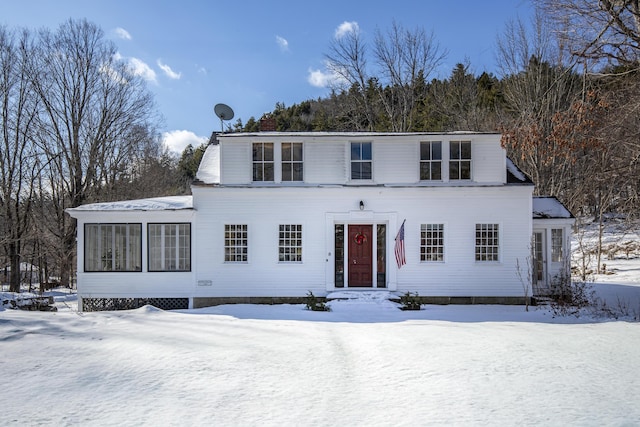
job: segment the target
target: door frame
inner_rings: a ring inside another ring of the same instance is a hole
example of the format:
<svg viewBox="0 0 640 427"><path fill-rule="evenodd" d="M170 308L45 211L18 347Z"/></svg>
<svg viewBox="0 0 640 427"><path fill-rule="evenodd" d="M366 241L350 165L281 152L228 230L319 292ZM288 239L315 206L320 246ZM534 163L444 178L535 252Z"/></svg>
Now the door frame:
<svg viewBox="0 0 640 427"><path fill-rule="evenodd" d="M398 214L394 212L375 212L374 211L353 211L341 213L325 213L325 245L326 253L325 283L327 291L332 291L354 289L365 289L393 291L397 290L397 270L393 256L393 237L398 227ZM357 225L372 225L373 234L372 249L372 287L348 287L348 247L344 247L344 263L345 269L344 274L345 280L344 287L335 287L335 228L336 224L344 224L346 233L350 224ZM386 288L377 287L377 226L380 224L386 225L386 245L385 274Z"/></svg>
<svg viewBox="0 0 640 427"><path fill-rule="evenodd" d="M534 229L533 232L531 255L532 260L531 263L532 268L531 275L532 291L533 295L543 294L549 291L548 270L548 258L549 256L547 244L548 238L546 229ZM540 269L541 269L542 278L538 280ZM538 255L541 255L541 260L538 259ZM540 237L540 241L538 241L538 237Z"/></svg>

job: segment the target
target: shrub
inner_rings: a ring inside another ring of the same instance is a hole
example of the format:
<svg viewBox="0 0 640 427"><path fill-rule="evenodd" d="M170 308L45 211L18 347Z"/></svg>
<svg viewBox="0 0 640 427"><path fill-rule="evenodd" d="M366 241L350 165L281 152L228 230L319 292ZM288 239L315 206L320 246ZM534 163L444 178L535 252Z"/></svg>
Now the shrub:
<svg viewBox="0 0 640 427"><path fill-rule="evenodd" d="M418 293L413 293L408 291L400 297L400 302L402 305L401 310L421 310L421 301Z"/></svg>
<svg viewBox="0 0 640 427"><path fill-rule="evenodd" d="M309 290L305 299L306 310L319 311L331 311L324 301L321 300L317 297Z"/></svg>

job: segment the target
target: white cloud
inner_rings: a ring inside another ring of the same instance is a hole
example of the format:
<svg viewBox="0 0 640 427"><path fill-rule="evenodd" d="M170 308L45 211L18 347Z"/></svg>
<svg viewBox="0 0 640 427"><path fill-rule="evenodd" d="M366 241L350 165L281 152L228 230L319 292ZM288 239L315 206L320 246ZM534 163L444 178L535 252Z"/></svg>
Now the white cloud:
<svg viewBox="0 0 640 427"><path fill-rule="evenodd" d="M359 27L358 23L354 21L350 22L345 21L341 24L338 27L335 31L335 38L339 39L343 37L349 33L358 33L359 31Z"/></svg>
<svg viewBox="0 0 640 427"><path fill-rule="evenodd" d="M162 142L168 149L176 153L181 154L190 143L195 148L207 142L209 138L197 136L194 132L183 130L173 130L162 134Z"/></svg>
<svg viewBox="0 0 640 427"><path fill-rule="evenodd" d="M308 71L309 73L307 79L308 83L315 87L323 88L343 85L347 83L343 76L338 73L334 70L333 71L327 62L325 65L325 70L319 70L309 69Z"/></svg>
<svg viewBox="0 0 640 427"><path fill-rule="evenodd" d="M281 51L285 52L289 51L289 45L288 41L284 38L280 36L276 35L276 42L279 46L281 50Z"/></svg>
<svg viewBox="0 0 640 427"><path fill-rule="evenodd" d="M115 36L121 39L128 40L132 40L132 37L128 31L122 28L118 27L113 30L113 32Z"/></svg>
<svg viewBox="0 0 640 427"><path fill-rule="evenodd" d="M157 83L157 79L155 71L151 67L141 60L135 57L127 58L127 61L132 70L133 74L141 76L144 79L153 83Z"/></svg>
<svg viewBox="0 0 640 427"><path fill-rule="evenodd" d="M168 78L176 80L181 78L181 73L177 73L171 69L168 65L162 63L160 59L157 60L157 65L160 67Z"/></svg>

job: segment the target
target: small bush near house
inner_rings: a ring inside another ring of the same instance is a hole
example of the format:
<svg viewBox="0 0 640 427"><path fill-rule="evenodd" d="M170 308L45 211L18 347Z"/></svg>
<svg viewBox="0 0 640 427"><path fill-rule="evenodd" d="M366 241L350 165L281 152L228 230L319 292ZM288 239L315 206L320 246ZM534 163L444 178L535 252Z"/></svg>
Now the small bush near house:
<svg viewBox="0 0 640 427"><path fill-rule="evenodd" d="M315 296L310 290L305 299L306 310L319 311L331 311L324 301L322 301Z"/></svg>
<svg viewBox="0 0 640 427"><path fill-rule="evenodd" d="M418 293L407 292L399 298L402 305L401 310L421 310L421 301Z"/></svg>
<svg viewBox="0 0 640 427"><path fill-rule="evenodd" d="M552 285L553 292L551 306L554 315L564 316L571 315L579 316L581 310L590 307L595 307L596 303L595 292L590 283L583 281L573 281L569 275L556 276Z"/></svg>

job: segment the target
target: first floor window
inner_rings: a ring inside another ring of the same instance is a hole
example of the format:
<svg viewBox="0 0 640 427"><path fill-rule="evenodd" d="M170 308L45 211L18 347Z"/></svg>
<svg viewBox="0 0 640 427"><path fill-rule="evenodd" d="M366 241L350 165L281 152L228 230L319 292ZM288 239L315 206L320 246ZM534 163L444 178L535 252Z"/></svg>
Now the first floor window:
<svg viewBox="0 0 640 427"><path fill-rule="evenodd" d="M225 225L225 240L224 244L225 252L225 262L248 262L248 226L245 224L233 225Z"/></svg>
<svg viewBox="0 0 640 427"><path fill-rule="evenodd" d="M302 225L296 224L279 225L279 262L302 262Z"/></svg>
<svg viewBox="0 0 640 427"><path fill-rule="evenodd" d="M476 224L476 233L475 256L475 261L499 261L499 224Z"/></svg>
<svg viewBox="0 0 640 427"><path fill-rule="evenodd" d="M85 224L85 271L90 272L113 271L141 271L141 224L117 224Z"/></svg>
<svg viewBox="0 0 640 427"><path fill-rule="evenodd" d="M552 259L552 262L563 262L563 229L552 229L551 231L552 251L551 255Z"/></svg>
<svg viewBox="0 0 640 427"><path fill-rule="evenodd" d="M421 261L444 261L444 224L421 224L421 233L420 256Z"/></svg>
<svg viewBox="0 0 640 427"><path fill-rule="evenodd" d="M191 271L191 224L185 223L179 224L148 224L148 235L149 271Z"/></svg>

